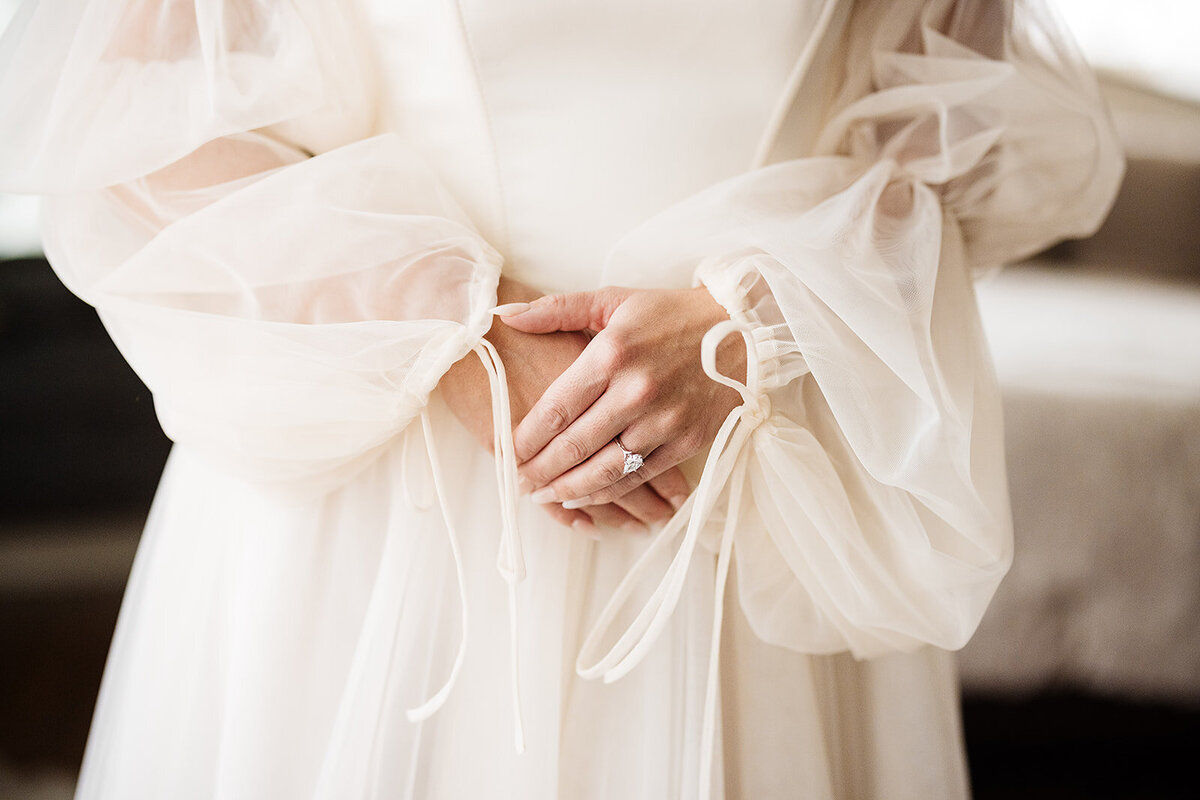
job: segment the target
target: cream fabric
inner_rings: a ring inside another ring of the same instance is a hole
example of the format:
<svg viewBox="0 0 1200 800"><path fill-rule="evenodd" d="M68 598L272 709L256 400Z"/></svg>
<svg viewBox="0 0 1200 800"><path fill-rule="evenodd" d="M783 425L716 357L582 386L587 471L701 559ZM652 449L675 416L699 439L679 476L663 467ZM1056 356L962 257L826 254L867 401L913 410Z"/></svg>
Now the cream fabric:
<svg viewBox="0 0 1200 800"><path fill-rule="evenodd" d="M474 797L567 798L820 797L953 798L967 795L950 654L972 634L1012 555L997 394L972 291L973 274L1099 224L1121 174L1121 160L1089 74L1051 17L1034 4L919 2L506 3L132 2L32 3L0 45L3 189L47 193L46 252L66 284L96 307L118 345L152 391L163 427L176 442L135 565L92 730L79 797ZM744 335L752 357L743 406L731 414L710 453L684 466L699 485L688 504L650 540L612 531L595 544L559 527L515 492L510 441L498 437L495 462L446 411L436 386L445 369L474 350L490 368L497 427L507 429L504 367L483 341L501 270L546 290L706 284L734 318L709 336Z"/></svg>

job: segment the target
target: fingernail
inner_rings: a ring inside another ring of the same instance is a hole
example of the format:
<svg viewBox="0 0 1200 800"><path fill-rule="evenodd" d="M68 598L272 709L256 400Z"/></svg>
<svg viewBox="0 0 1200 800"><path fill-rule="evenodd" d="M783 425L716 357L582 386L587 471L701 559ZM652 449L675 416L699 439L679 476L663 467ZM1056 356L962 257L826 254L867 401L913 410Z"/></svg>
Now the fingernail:
<svg viewBox="0 0 1200 800"><path fill-rule="evenodd" d="M531 500L537 503L542 504L556 502L558 498L553 487L547 486L532 492L530 496Z"/></svg>
<svg viewBox="0 0 1200 800"><path fill-rule="evenodd" d="M564 501L561 505L565 509L574 510L590 505L590 501L588 497L587 497Z"/></svg>
<svg viewBox="0 0 1200 800"><path fill-rule="evenodd" d="M504 317L513 316L527 311L532 306L527 302L515 302L501 305L495 307L492 312L495 316Z"/></svg>
<svg viewBox="0 0 1200 800"><path fill-rule="evenodd" d="M668 501L672 507L676 510L680 509L687 500L687 495L677 495L670 498Z"/></svg>
<svg viewBox="0 0 1200 800"><path fill-rule="evenodd" d="M572 529L596 541L600 540L600 535L593 524L583 519L575 519L571 525Z"/></svg>
<svg viewBox="0 0 1200 800"><path fill-rule="evenodd" d="M645 533L649 531L648 527L641 523L634 520L626 520L621 526L624 530L634 533Z"/></svg>

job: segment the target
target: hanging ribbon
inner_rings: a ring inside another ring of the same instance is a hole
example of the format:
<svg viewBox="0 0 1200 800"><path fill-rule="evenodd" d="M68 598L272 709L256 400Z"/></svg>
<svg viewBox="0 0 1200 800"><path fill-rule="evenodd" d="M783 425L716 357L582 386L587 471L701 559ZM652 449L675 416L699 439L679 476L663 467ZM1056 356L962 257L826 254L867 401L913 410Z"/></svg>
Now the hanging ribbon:
<svg viewBox="0 0 1200 800"><path fill-rule="evenodd" d="M493 442L501 515L501 539L497 566L507 585L510 626L510 665L511 689L514 712L514 738L516 751L523 754L525 747L522 707L520 696L520 639L518 627L517 586L526 576L522 541L520 537L516 513L519 496L518 476L512 432L510 397L503 363L493 345L484 338L472 348L480 359L488 376L491 391ZM435 491L446 526L456 570L461 608L461 633L457 655L446 681L431 697L418 706L407 710L408 719L415 722L427 719L443 706L457 680L464 657L468 631L468 615L465 574L459 543L446 496L440 463L426 409L422 409L421 419Z"/></svg>
<svg viewBox="0 0 1200 800"><path fill-rule="evenodd" d="M755 343L750 333L736 323L726 320L712 327L703 338L701 352L703 369L711 379L738 391L744 402L729 413L716 435L695 492L655 538L622 579L580 649L576 665L577 673L586 680L601 677L607 684L621 678L640 663L665 628L678 602L699 537L719 497L728 485L730 491L727 512L718 547L713 622L703 716L700 761L700 799L707 800L711 794L712 751L714 745L719 682L719 657L725 590L745 481L748 443L755 430L771 416L769 398L760 391L760 370ZM589 665L588 661L603 639L607 639L619 611L624 607L639 579L677 538L686 520L686 530L678 550L653 594L608 652ZM746 380L744 384L718 371L715 352L723 340L734 332L741 335L747 347Z"/></svg>
<svg viewBox="0 0 1200 800"><path fill-rule="evenodd" d="M385 712L395 687L390 658L382 657L393 650L403 611L403 530L392 525L386 534L373 593L364 616L363 631L351 665L330 741L344 743L353 740L352 732L370 726L374 731L365 745L332 747L320 769L315 796L327 800L350 796L377 797ZM491 343L481 339L471 350L478 355L488 376L491 393L495 453L502 523L499 568L508 586L511 641L511 677L516 751L524 752L525 743L519 685L519 637L515 587L526 576L522 544L516 520L518 489L509 397L503 364ZM429 718L444 706L462 670L469 631L469 620L464 561L445 486L445 482L427 405L420 411L420 425L428 458L434 493L444 521L455 568L461 611L461 636L453 664L442 686L422 703L406 710L407 719L416 722ZM417 507L420 502L406 486L406 501ZM406 481L413 477L402 469L401 478Z"/></svg>

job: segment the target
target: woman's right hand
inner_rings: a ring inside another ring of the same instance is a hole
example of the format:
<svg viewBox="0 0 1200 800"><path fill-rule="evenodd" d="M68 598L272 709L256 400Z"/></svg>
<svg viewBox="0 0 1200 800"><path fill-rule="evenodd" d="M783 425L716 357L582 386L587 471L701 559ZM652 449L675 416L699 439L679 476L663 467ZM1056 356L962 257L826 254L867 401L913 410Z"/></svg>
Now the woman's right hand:
<svg viewBox="0 0 1200 800"><path fill-rule="evenodd" d="M514 426L518 424L557 377L571 365L588 344L589 335L579 332L561 332L542 334L523 333L497 321L486 336L496 348L505 364ZM690 491L687 481L678 469L671 469L608 504L589 506L584 510L567 510L557 503L544 504L545 509L561 523L589 533L599 524L640 531L646 530L646 525L669 518L676 510L666 498L684 498ZM439 385L444 399L451 411L489 452L493 449L492 416L488 378L477 357L472 353L455 364L443 377ZM528 302L540 296L535 290L502 277L498 291L499 303Z"/></svg>

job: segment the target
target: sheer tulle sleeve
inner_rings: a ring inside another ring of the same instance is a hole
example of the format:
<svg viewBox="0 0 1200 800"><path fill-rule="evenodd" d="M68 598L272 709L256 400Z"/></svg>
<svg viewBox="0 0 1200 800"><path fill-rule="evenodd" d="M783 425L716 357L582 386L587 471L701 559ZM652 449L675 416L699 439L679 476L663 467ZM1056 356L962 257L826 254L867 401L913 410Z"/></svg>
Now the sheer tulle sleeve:
<svg viewBox="0 0 1200 800"><path fill-rule="evenodd" d="M618 591L580 657L582 672L614 679L634 665L673 607L693 548L707 544L718 552L718 582L736 568L741 607L762 639L800 651L869 657L928 644L957 649L969 639L1011 560L1011 537L999 396L972 289L977 273L1098 226L1115 193L1124 165L1092 77L1052 18L1029 2L912 2L853 4L824 90L827 106L804 110L821 118L811 156L774 163L717 185L674 206L629 235L611 255L604 280L629 286L702 282L729 311L734 324L712 332L704 347L708 357L720 337L742 332L752 357L746 386L734 380L746 403L731 414L710 453L696 493L654 547L683 538L651 601L602 658L593 656L655 558L649 555Z"/></svg>
<svg viewBox="0 0 1200 800"><path fill-rule="evenodd" d="M204 143L225 135L272 126L276 136L315 153L361 137L372 123L376 85L359 17L346 2L243 0L36 0L23 4L0 40L0 107L4 113L0 169L6 191L47 193L106 186L136 178L181 159Z"/></svg>
<svg viewBox="0 0 1200 800"><path fill-rule="evenodd" d="M46 193L44 234L47 256L64 282L97 310L123 354L153 392L160 421L169 436L249 479L307 489L332 487L363 465L417 415L448 366L477 348L490 325L501 258L477 233L417 154L395 135L372 136L375 95L369 50L350 7L339 3L165 2L45 3L28 7L2 44L5 189Z"/></svg>

